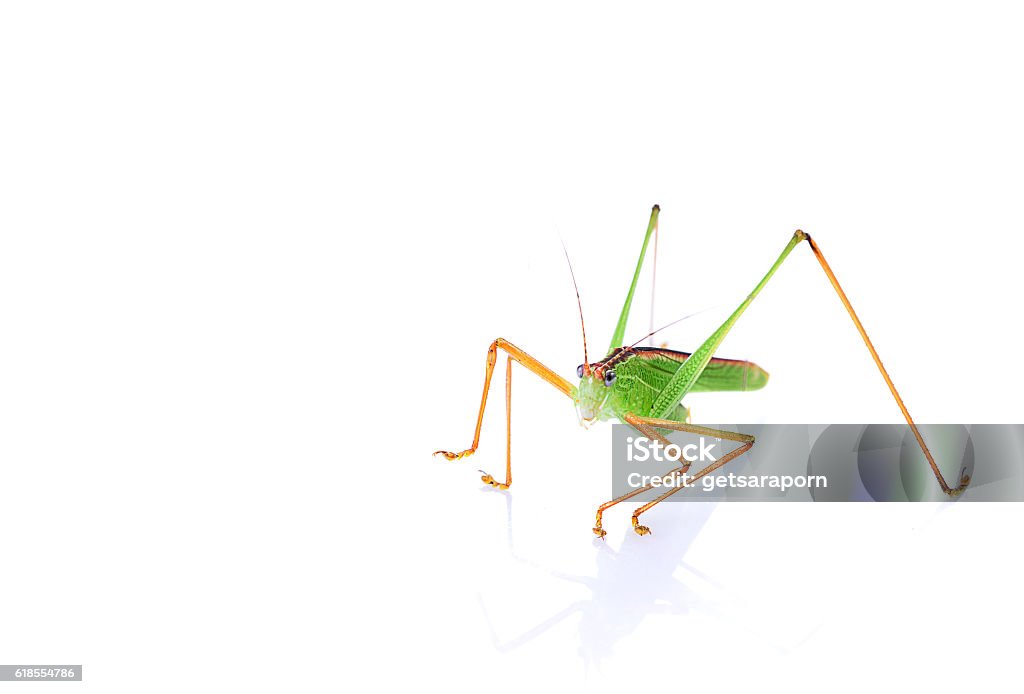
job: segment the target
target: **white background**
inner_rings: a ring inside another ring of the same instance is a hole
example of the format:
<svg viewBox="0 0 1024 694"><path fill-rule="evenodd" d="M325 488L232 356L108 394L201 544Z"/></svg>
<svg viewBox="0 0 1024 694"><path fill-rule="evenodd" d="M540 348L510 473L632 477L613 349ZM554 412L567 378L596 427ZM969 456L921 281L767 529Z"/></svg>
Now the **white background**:
<svg viewBox="0 0 1024 694"><path fill-rule="evenodd" d="M664 505L645 516L655 534L639 539L628 528L628 509L607 513L608 542L592 539L593 509L608 496L610 428L579 429L571 403L521 368L515 378L512 491L480 490L477 468L503 469L502 360L479 455L456 464L429 457L432 450L468 446L488 342L501 334L568 377L582 359L575 299L559 240L564 240L578 276L593 360L607 348L653 202L662 205L656 323L707 310L663 334L673 347L692 350L751 289L798 226L815 235L858 310L919 422L1021 422L1018 304L1024 146L1022 15L1011 3L752 3L578 4L378 3L362 8L322 3L5 3L0 24L0 662L85 664L86 691L375 690L386 684L463 691L638 687L808 690L878 686L1018 686L1020 505ZM899 413L809 250L801 245L728 338L720 355L756 360L773 378L761 393L693 397L695 422L899 422ZM650 299L645 272L627 339L646 333Z"/></svg>

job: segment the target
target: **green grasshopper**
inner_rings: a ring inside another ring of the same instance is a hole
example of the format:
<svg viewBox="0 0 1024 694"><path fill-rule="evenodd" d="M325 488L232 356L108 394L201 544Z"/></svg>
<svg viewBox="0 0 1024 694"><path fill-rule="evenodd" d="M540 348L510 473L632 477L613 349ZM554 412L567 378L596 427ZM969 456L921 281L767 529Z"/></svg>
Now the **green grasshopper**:
<svg viewBox="0 0 1024 694"><path fill-rule="evenodd" d="M751 449L755 441L753 436L689 424L689 411L681 402L691 392L746 391L760 389L767 383L769 374L752 362L715 358L715 352L734 325L798 244L807 242L851 318L916 439L944 493L957 497L971 482L964 468L957 487L949 487L851 304L814 239L798 229L768 271L745 300L693 354L663 348L622 346L631 306L651 236L657 229L660 207L654 205L636 267L607 355L600 361L589 363L584 325L583 330L584 362L577 368L578 387L502 337L494 340L488 348L484 386L471 447L461 452L435 451L451 461L471 455L477 449L491 379L499 348L507 353L506 378L506 478L501 483L485 472L481 481L502 490L511 486L511 389L512 361L518 362L573 400L582 426L586 427L595 421L615 419L628 424L650 439L668 447L669 443L659 431L668 430L686 432L739 442L740 446L688 478L691 484ZM603 513L609 508L653 488L653 484L632 491L598 506L593 533L604 538ZM638 535L650 534L650 528L639 523L640 515L683 488L677 485L634 511L631 524ZM688 473L691 462L675 458L680 467L667 475ZM583 317L578 288L576 292L582 327Z"/></svg>

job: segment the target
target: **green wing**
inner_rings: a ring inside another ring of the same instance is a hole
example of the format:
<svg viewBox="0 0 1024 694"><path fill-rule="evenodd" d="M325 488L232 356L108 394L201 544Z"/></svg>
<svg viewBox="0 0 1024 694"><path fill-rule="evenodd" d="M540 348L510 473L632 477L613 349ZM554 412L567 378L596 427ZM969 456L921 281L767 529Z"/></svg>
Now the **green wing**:
<svg viewBox="0 0 1024 694"><path fill-rule="evenodd" d="M712 358L689 392L730 392L758 390L766 385L770 374L752 362L739 360ZM680 352L673 350L653 348L634 348L644 367L649 369L668 380L690 356L690 353Z"/></svg>

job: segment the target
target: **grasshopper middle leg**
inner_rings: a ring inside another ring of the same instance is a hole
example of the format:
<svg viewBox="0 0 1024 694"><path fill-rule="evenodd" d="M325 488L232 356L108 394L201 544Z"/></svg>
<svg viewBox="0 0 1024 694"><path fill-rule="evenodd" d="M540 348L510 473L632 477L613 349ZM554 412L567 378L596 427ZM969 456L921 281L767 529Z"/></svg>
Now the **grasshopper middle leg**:
<svg viewBox="0 0 1024 694"><path fill-rule="evenodd" d="M742 445L725 455L690 478L692 482L716 470L735 458L749 450L754 444L754 436L688 424L680 421L643 417L630 413L625 416L626 422L649 438L658 440L665 446L670 442L656 430L663 429L692 433L740 442ZM593 531L596 535L603 538L606 534L602 526L603 515L604 511L643 492L654 488L654 484L636 489L599 506L596 515L596 524ZM640 535L650 534L650 528L639 524L639 515L678 491L683 487L677 486L648 503L643 505L633 513L632 524L635 532ZM690 461L680 461L682 465L666 474L662 479L666 480L675 475L685 474L691 466Z"/></svg>

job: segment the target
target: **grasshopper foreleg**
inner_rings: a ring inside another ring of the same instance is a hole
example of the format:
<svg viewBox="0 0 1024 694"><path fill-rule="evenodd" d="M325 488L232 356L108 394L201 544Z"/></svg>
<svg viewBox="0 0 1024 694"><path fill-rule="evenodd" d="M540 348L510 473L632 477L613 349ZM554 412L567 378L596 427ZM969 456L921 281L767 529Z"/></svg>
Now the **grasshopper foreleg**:
<svg viewBox="0 0 1024 694"><path fill-rule="evenodd" d="M482 423L498 349L505 351L508 355L506 374L506 479L504 483L497 482L491 475L484 473L481 479L485 483L500 489L507 489L511 484L511 377L513 360L521 364L566 395L572 398L574 387L568 381L525 352L502 338L498 338L488 347L485 378L472 444L469 448L457 453L442 450L436 451L433 455L440 455L449 460L457 460L472 454L478 449Z"/></svg>

